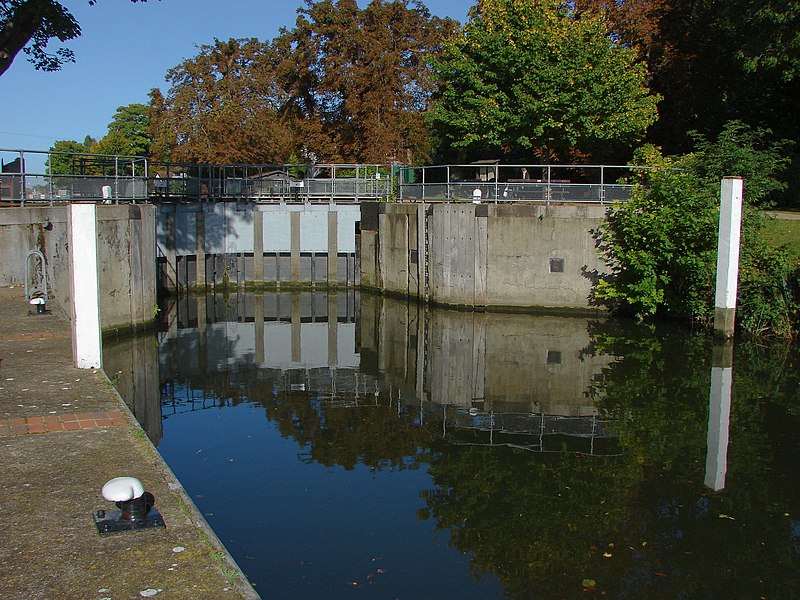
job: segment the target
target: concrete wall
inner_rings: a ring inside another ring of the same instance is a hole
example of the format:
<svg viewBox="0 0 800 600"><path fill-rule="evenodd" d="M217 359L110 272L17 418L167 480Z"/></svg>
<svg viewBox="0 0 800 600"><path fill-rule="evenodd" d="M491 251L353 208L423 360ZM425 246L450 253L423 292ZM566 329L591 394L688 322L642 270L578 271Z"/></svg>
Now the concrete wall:
<svg viewBox="0 0 800 600"><path fill-rule="evenodd" d="M151 205L97 205L98 248L101 327L107 331L139 326L152 321L156 304L155 285L155 207ZM67 209L63 206L46 207L0 208L0 254L3 258L0 273L0 286L25 285L25 258L29 250L40 250L45 258L50 299L55 299L69 316L71 308L67 224Z"/></svg>
<svg viewBox="0 0 800 600"><path fill-rule="evenodd" d="M561 310L598 310L590 302L595 274L607 270L597 253L592 232L605 218L605 207L589 205L560 205L426 204L399 204L371 203L362 205L361 257L376 259L361 261L361 283L363 287L452 306Z"/></svg>
<svg viewBox="0 0 800 600"><path fill-rule="evenodd" d="M164 204L159 206L157 235L161 285L168 289L200 288L225 284L233 286L312 283L329 286L354 285L358 282L356 259L356 223L361 219L359 206L355 204L296 204L264 205L251 202L222 202L201 204Z"/></svg>

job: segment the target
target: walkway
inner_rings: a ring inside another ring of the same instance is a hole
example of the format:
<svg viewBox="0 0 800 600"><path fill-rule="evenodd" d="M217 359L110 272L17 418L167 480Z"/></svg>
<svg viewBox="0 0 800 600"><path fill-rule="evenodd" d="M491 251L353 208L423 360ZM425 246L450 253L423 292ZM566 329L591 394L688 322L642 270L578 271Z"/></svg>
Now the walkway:
<svg viewBox="0 0 800 600"><path fill-rule="evenodd" d="M72 367L69 322L54 303L47 304L53 315L30 315L20 289L0 288L0 529L4 532L0 549L0 597L5 600L60 599L126 599L146 597L185 599L258 598L218 542L154 449L138 427L103 374ZM119 475L137 476L153 495L168 528L99 537L92 516L99 509L114 510L115 506L102 498L100 491L105 482Z"/></svg>

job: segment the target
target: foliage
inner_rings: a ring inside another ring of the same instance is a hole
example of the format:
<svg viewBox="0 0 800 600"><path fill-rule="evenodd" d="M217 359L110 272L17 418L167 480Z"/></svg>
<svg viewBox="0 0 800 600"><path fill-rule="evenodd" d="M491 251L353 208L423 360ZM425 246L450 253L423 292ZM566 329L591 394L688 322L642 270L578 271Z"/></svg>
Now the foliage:
<svg viewBox="0 0 800 600"><path fill-rule="evenodd" d="M256 39L220 41L201 47L200 54L169 71L167 78L171 85L165 97L158 89L151 92L152 121L155 156L176 161L275 163L298 159L307 162L376 162L405 161L424 157L430 145L422 117L432 85L424 56L437 50L443 37L452 29L452 22L432 17L421 4L398 0L390 2L375 0L362 9L352 0L310 2L299 11L295 26L267 44Z"/></svg>
<svg viewBox="0 0 800 600"><path fill-rule="evenodd" d="M51 0L0 0L0 76L8 69L19 52L24 51L35 68L44 71L57 71L65 62L74 62L74 53L67 48L61 47L49 52L48 45L52 38L63 42L79 37L81 33L80 25L62 3ZM131 2L145 2L148 0L131 0ZM89 0L91 6L98 0Z"/></svg>
<svg viewBox="0 0 800 600"><path fill-rule="evenodd" d="M148 106L141 104L135 103L118 107L108 127L108 136L118 136L123 142L121 152L101 152L108 154L118 154L130 156L148 156L150 152L151 137L149 132L150 124L150 110ZM100 140L101 145L104 140Z"/></svg>
<svg viewBox="0 0 800 600"><path fill-rule="evenodd" d="M86 146L79 142L72 140L57 140L49 151L53 154L50 154L46 165L47 173L52 174L73 174L74 158L73 154L79 154L87 152Z"/></svg>
<svg viewBox="0 0 800 600"><path fill-rule="evenodd" d="M665 316L709 325L713 316L719 201L719 181L725 175L743 175L745 183L737 317L741 328L752 334L790 335L796 326L800 300L797 284L798 272L785 251L772 249L761 241L763 221L755 208L768 202L769 193L784 188L776 177L787 161L780 154L781 144L759 144L762 134L736 122L728 124L714 144L695 134L697 152L680 157L665 158L654 147L645 147L636 154L635 161L655 167L641 173L630 202L613 209L598 233L598 248L610 267L610 274L600 279L595 296L603 303L641 319L653 315Z"/></svg>
<svg viewBox="0 0 800 600"><path fill-rule="evenodd" d="M755 127L769 128L792 140L800 138L800 120L794 107L800 102L800 88L797 83L800 72L800 5L796 2L752 0L728 0L722 3L711 0L576 0L577 10L582 13L605 15L611 35L635 50L652 75L649 85L653 91L664 96L659 108L660 119L650 131L649 139L671 153L685 152L692 148L692 140L686 137L686 131L696 130L714 138L729 120L739 119Z"/></svg>
<svg viewBox="0 0 800 600"><path fill-rule="evenodd" d="M422 3L396 0L388 2L377 0L360 9L354 0L325 0L320 2L307 2L307 8L300 9L295 28L282 34L276 43L282 54L279 73L289 95L287 107L303 121L309 121L328 144L319 150L330 159L381 162L399 161L410 163L427 155L430 144L422 115L433 87L431 69L424 57L438 51L443 40L454 28L453 21L432 17Z"/></svg>
<svg viewBox="0 0 800 600"><path fill-rule="evenodd" d="M629 148L643 137L647 127L655 121L658 97L650 93L644 85L646 73L644 65L634 63L635 53L606 37L606 27L598 17L579 18L558 0L480 0L463 31L448 42L440 57L432 59L439 84L429 117L441 136L455 148L463 148L471 158L499 154L515 159L574 160L581 157L608 158L621 148Z"/></svg>
<svg viewBox="0 0 800 600"><path fill-rule="evenodd" d="M152 146L154 157L173 161L227 164L280 162L287 157L293 146L292 132L279 116L280 92L270 68L271 52L269 45L252 38L226 41L214 40L214 44L201 46L199 54L170 70L166 76L171 86L165 98L157 88L150 93Z"/></svg>

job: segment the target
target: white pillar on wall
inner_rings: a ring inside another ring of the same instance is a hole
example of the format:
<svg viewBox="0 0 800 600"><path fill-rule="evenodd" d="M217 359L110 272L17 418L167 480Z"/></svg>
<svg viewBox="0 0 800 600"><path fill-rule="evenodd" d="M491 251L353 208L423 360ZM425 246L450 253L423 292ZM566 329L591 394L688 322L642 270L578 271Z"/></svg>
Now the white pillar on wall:
<svg viewBox="0 0 800 600"><path fill-rule="evenodd" d="M97 224L95 204L70 204L68 214L68 230L72 328L73 359L76 367L83 369L98 368L102 366L102 341L99 308L99 271L97 247Z"/></svg>

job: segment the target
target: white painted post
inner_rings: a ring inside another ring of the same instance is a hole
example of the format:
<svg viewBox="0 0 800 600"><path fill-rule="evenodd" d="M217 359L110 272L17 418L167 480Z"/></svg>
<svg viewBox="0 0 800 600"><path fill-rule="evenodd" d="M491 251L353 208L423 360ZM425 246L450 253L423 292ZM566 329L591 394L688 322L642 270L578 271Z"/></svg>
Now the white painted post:
<svg viewBox="0 0 800 600"><path fill-rule="evenodd" d="M714 330L716 335L726 338L733 338L736 306L739 259L743 185L743 180L739 177L724 177L721 184L721 202L719 227Z"/></svg>
<svg viewBox="0 0 800 600"><path fill-rule="evenodd" d="M73 358L76 367L83 369L98 368L102 366L102 342L99 309L99 268L97 254L97 237L96 204L70 204L68 214L68 227L72 326Z"/></svg>
<svg viewBox="0 0 800 600"><path fill-rule="evenodd" d="M707 453L705 477L705 485L713 491L724 490L727 470L727 455L729 439L732 381L733 372L732 367L732 357L733 353L732 342L728 342L723 345L715 345L713 352L709 406L709 416L707 434Z"/></svg>

